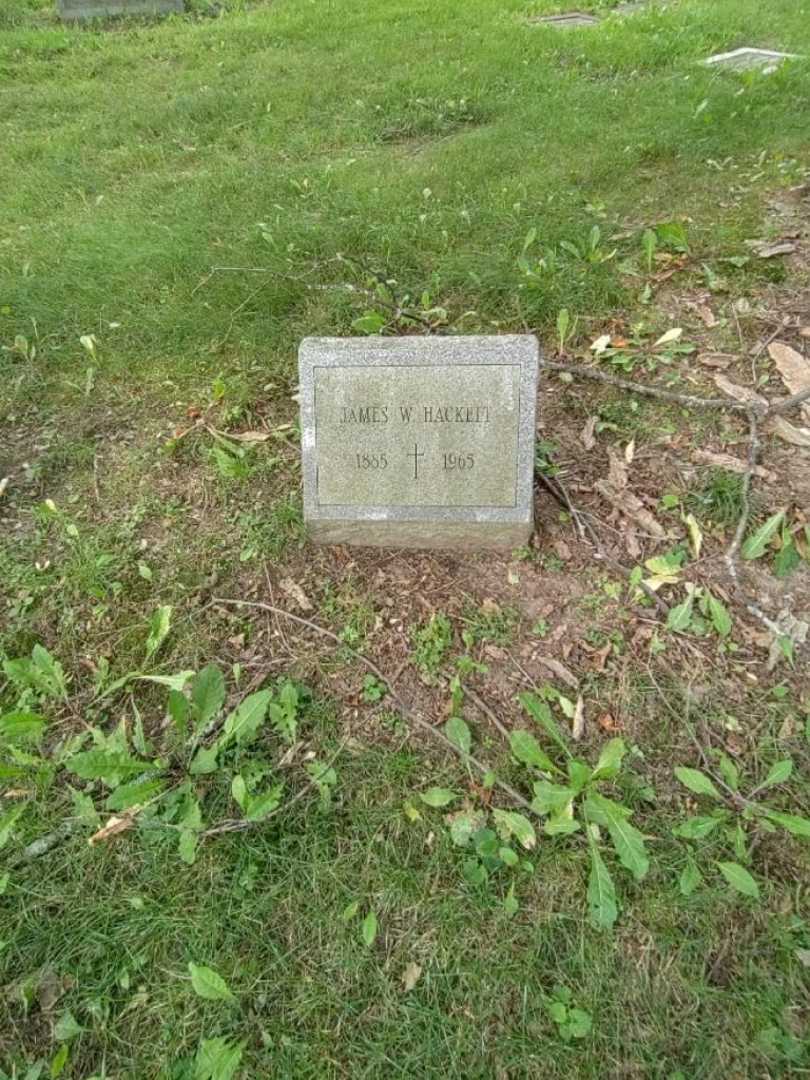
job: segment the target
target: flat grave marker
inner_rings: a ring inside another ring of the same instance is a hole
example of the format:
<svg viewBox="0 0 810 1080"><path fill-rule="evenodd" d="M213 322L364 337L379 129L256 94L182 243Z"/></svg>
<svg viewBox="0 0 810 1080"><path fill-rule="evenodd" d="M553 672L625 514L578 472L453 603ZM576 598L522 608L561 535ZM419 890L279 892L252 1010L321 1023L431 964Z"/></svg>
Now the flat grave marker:
<svg viewBox="0 0 810 1080"><path fill-rule="evenodd" d="M60 18L64 21L79 21L113 16L134 15L157 15L184 11L184 0L57 0L57 8Z"/></svg>
<svg viewBox="0 0 810 1080"><path fill-rule="evenodd" d="M768 73L775 71L784 60L791 59L801 59L799 55L752 47L742 47L732 51L711 56L704 61L705 66L724 68L735 71L745 71L759 68Z"/></svg>
<svg viewBox="0 0 810 1080"><path fill-rule="evenodd" d="M355 339L313 338L303 340L299 355L300 393L304 482L304 518L312 539L321 543L434 548L514 548L526 543L532 531L536 386L539 349L535 338L528 335L499 336L368 338Z"/></svg>

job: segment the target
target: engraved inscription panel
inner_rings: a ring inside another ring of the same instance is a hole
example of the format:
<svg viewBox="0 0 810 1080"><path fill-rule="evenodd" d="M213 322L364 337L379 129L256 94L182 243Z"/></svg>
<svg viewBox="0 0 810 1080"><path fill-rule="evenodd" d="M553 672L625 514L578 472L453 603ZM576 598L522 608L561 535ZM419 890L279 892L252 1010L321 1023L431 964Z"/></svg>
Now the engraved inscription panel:
<svg viewBox="0 0 810 1080"><path fill-rule="evenodd" d="M517 459L520 406L520 365L478 363L474 364L317 367L314 372L316 495L318 506L514 507L517 499Z"/></svg>

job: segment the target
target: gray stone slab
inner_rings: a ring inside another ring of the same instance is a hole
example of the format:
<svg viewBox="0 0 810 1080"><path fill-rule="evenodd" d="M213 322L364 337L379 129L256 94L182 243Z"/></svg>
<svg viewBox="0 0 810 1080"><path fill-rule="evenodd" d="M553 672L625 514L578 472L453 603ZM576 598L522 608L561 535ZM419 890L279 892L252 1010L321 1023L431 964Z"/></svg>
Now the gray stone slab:
<svg viewBox="0 0 810 1080"><path fill-rule="evenodd" d="M60 18L64 21L78 21L104 17L128 15L156 15L184 11L184 0L57 0L57 8Z"/></svg>
<svg viewBox="0 0 810 1080"><path fill-rule="evenodd" d="M311 538L319 543L458 549L513 548L525 543L532 532L535 417L539 349L536 338L528 335L501 336L369 338L312 338L302 341L299 356L300 394L304 484L304 516Z"/></svg>
<svg viewBox="0 0 810 1080"><path fill-rule="evenodd" d="M739 71L755 69L761 69L766 72L774 71L785 59L801 59L799 55L752 47L743 47L732 51L711 56L704 61L704 65Z"/></svg>
<svg viewBox="0 0 810 1080"><path fill-rule="evenodd" d="M596 25L600 22L597 17L584 13L575 11L566 13L544 17L534 20L537 23L563 29L567 28L586 27Z"/></svg>

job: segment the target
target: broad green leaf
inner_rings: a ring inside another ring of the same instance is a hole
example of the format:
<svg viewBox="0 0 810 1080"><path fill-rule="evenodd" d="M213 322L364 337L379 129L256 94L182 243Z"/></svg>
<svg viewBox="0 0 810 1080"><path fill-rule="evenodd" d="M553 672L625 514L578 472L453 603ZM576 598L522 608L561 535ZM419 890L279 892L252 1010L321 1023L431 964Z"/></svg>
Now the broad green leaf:
<svg viewBox="0 0 810 1080"><path fill-rule="evenodd" d="M154 657L169 634L171 627L172 606L159 606L153 613L149 622L149 630L146 642L145 657L147 661Z"/></svg>
<svg viewBox="0 0 810 1080"><path fill-rule="evenodd" d="M577 795L592 778L592 773L590 768L587 764L576 759L571 758L568 762L568 772L570 785L574 790Z"/></svg>
<svg viewBox="0 0 810 1080"><path fill-rule="evenodd" d="M58 1021L54 1024L53 1035L56 1040L60 1042L67 1042L81 1034L85 1029L78 1023L70 1010L65 1010L60 1017Z"/></svg>
<svg viewBox="0 0 810 1080"><path fill-rule="evenodd" d="M189 766L189 770L192 775L202 775L214 772L217 768L217 757L219 750L219 746L215 743L213 746L200 748L196 753Z"/></svg>
<svg viewBox="0 0 810 1080"><path fill-rule="evenodd" d="M587 899L591 924L594 928L602 930L612 928L618 915L618 911L614 884L607 868L602 859L595 842L591 840L590 844L591 860L591 866L587 891Z"/></svg>
<svg viewBox="0 0 810 1080"><path fill-rule="evenodd" d="M765 812L767 817L794 835L805 838L810 838L810 819L805 818L768 809Z"/></svg>
<svg viewBox="0 0 810 1080"><path fill-rule="evenodd" d="M276 784L265 792L249 796L245 809L246 819L250 821L262 821L280 806L283 784Z"/></svg>
<svg viewBox="0 0 810 1080"><path fill-rule="evenodd" d="M226 692L224 677L222 673L216 665L210 664L203 668L194 678L191 685L191 700L197 712L197 718L196 731L204 730L209 723L218 713L225 702Z"/></svg>
<svg viewBox="0 0 810 1080"><path fill-rule="evenodd" d="M52 696L67 700L67 691L63 668L60 663L51 656L47 649L38 644L33 647L31 656L34 667L38 673L41 681L41 687L46 690Z"/></svg>
<svg viewBox="0 0 810 1080"><path fill-rule="evenodd" d="M606 827L617 855L621 863L633 876L637 881L642 880L648 871L649 863L642 833L627 821L632 811L592 790L584 804L589 818Z"/></svg>
<svg viewBox="0 0 810 1080"><path fill-rule="evenodd" d="M667 629L677 632L683 632L687 630L691 622L693 609L694 598L694 594L690 593L686 599L681 603L670 609L667 618L666 625Z"/></svg>
<svg viewBox="0 0 810 1080"><path fill-rule="evenodd" d="M727 608L709 592L706 596L708 611L712 624L716 632L721 638L725 638L730 634L732 627L732 621L731 616Z"/></svg>
<svg viewBox="0 0 810 1080"><path fill-rule="evenodd" d="M178 843L178 850L181 860L187 865L193 865L196 860L197 849L198 845L198 833L190 829L185 828L180 831Z"/></svg>
<svg viewBox="0 0 810 1080"><path fill-rule="evenodd" d="M349 903L344 909L340 916L343 922L347 923L353 919L357 915L359 908L359 901L356 900Z"/></svg>
<svg viewBox="0 0 810 1080"><path fill-rule="evenodd" d="M109 787L116 787L127 777L154 770L153 763L135 758L125 751L117 751L98 749L78 752L66 761L65 766L68 770L83 779L88 780L102 779Z"/></svg>
<svg viewBox="0 0 810 1080"><path fill-rule="evenodd" d="M364 919L361 925L361 934L363 942L367 947L371 947L376 939L378 927L377 917L374 911L370 910Z"/></svg>
<svg viewBox="0 0 810 1080"><path fill-rule="evenodd" d="M138 780L118 786L108 797L105 804L107 809L113 811L120 811L129 809L137 805L142 805L154 798L164 789L165 785L163 780L159 778Z"/></svg>
<svg viewBox="0 0 810 1080"><path fill-rule="evenodd" d="M556 768L548 756L541 748L535 737L526 730L515 730L510 733L510 748L514 757L523 764L547 771L556 771Z"/></svg>
<svg viewBox="0 0 810 1080"><path fill-rule="evenodd" d="M702 876L698 867L694 860L689 859L685 865L679 879L679 885L681 893L684 897L690 896L700 884L702 880Z"/></svg>
<svg viewBox="0 0 810 1080"><path fill-rule="evenodd" d="M469 727L461 717L455 716L449 719L445 725L444 732L450 742L464 754L469 754L471 747L471 735Z"/></svg>
<svg viewBox="0 0 810 1080"><path fill-rule="evenodd" d="M517 812L498 809L493 809L493 819L498 827L503 839L508 839L513 836L525 849L530 850L536 846L536 834L531 822L523 815Z"/></svg>
<svg viewBox="0 0 810 1080"><path fill-rule="evenodd" d="M11 743L30 742L40 742L46 726L46 720L38 714L25 711L14 711L0 717L0 741Z"/></svg>
<svg viewBox="0 0 810 1080"><path fill-rule="evenodd" d="M675 767L674 772L681 783L696 794L708 796L721 801L722 797L713 782L703 773L696 769L684 767Z"/></svg>
<svg viewBox="0 0 810 1080"><path fill-rule="evenodd" d="M240 774L233 777L231 785L231 793L234 800L240 808L244 808L247 797L247 787L244 779Z"/></svg>
<svg viewBox="0 0 810 1080"><path fill-rule="evenodd" d="M27 804L21 802L3 814L0 814L0 849L2 849L9 841L13 833L14 826L25 810Z"/></svg>
<svg viewBox="0 0 810 1080"><path fill-rule="evenodd" d="M352 327L359 333L370 335L378 334L383 329L386 324L386 317L377 311L368 311L362 316L357 318L352 321Z"/></svg>
<svg viewBox="0 0 810 1080"><path fill-rule="evenodd" d="M553 784L547 781L537 781L533 787L535 797L532 803L532 809L537 813L542 815L549 814L559 814L571 806L576 794L573 788Z"/></svg>
<svg viewBox="0 0 810 1080"><path fill-rule="evenodd" d="M759 898L759 886L749 872L740 864L733 862L718 862L717 866L729 884L740 893L753 898Z"/></svg>
<svg viewBox="0 0 810 1080"><path fill-rule="evenodd" d="M9 883L10 879L10 875L7 873L0 875L0 897L6 893Z"/></svg>
<svg viewBox="0 0 810 1080"><path fill-rule="evenodd" d="M773 563L773 573L778 578L784 578L790 575L800 564L802 560L794 539L789 529L783 526L781 539L782 545L777 553Z"/></svg>
<svg viewBox="0 0 810 1080"><path fill-rule="evenodd" d="M234 1000L234 995L223 978L212 968L189 962L188 967L191 978L192 987L197 995L207 1000Z"/></svg>
<svg viewBox="0 0 810 1080"><path fill-rule="evenodd" d="M169 675L148 675L134 674L126 678L134 678L140 681L147 681L179 692L183 690L189 680L195 673L191 670L185 670Z"/></svg>
<svg viewBox="0 0 810 1080"><path fill-rule="evenodd" d="M63 1043L59 1048L51 1061L49 1073L51 1080L57 1080L62 1074L69 1058L70 1048L68 1043ZM41 1075L43 1064L40 1060L26 1072L24 1080L37 1080Z"/></svg>
<svg viewBox="0 0 810 1080"><path fill-rule="evenodd" d="M543 831L546 835L550 836L567 835L580 830L581 826L579 822L573 817L573 808L569 807L566 811L562 811L549 817L544 824Z"/></svg>
<svg viewBox="0 0 810 1080"><path fill-rule="evenodd" d="M270 691L263 690L246 697L226 719L223 728L223 742L236 741L238 745L245 745L253 739L265 717L271 697Z"/></svg>
<svg viewBox="0 0 810 1080"><path fill-rule="evenodd" d="M451 838L456 845L462 847L467 845L473 836L486 822L486 817L481 811L463 810L454 813L448 814L445 820L449 823Z"/></svg>
<svg viewBox="0 0 810 1080"><path fill-rule="evenodd" d="M431 807L437 808L446 806L459 797L456 793L448 789L437 787L433 787L420 794L420 798L422 802Z"/></svg>
<svg viewBox="0 0 810 1080"><path fill-rule="evenodd" d="M229 1041L225 1036L202 1040L195 1058L194 1069L194 1080L232 1080L240 1064L243 1052L243 1043L236 1043Z"/></svg>
<svg viewBox="0 0 810 1080"><path fill-rule="evenodd" d="M754 560L764 555L770 542L779 530L785 517L784 510L773 515L753 534L746 540L741 549L741 557L746 560Z"/></svg>
<svg viewBox="0 0 810 1080"><path fill-rule="evenodd" d="M170 690L167 705L167 711L174 727L181 739L185 740L188 729L189 702L185 695L181 692L176 690Z"/></svg>
<svg viewBox="0 0 810 1080"><path fill-rule="evenodd" d="M793 763L791 759L784 759L774 763L771 767L765 779L759 787L760 790L784 783L791 775L793 768Z"/></svg>
<svg viewBox="0 0 810 1080"><path fill-rule="evenodd" d="M603 747L591 778L594 780L614 777L619 772L626 750L626 746L622 738L613 738Z"/></svg>
<svg viewBox="0 0 810 1080"><path fill-rule="evenodd" d="M523 707L567 756L570 756L570 752L558 726L552 716L549 706L532 692L522 692L517 696Z"/></svg>
<svg viewBox="0 0 810 1080"><path fill-rule="evenodd" d="M690 818L673 828L673 834L685 839L696 840L704 839L722 822L726 819L727 815L723 815L718 817L698 816Z"/></svg>
<svg viewBox="0 0 810 1080"><path fill-rule="evenodd" d="M726 754L720 753L718 760L718 768L725 782L733 791L737 791L739 787L739 770L732 760Z"/></svg>

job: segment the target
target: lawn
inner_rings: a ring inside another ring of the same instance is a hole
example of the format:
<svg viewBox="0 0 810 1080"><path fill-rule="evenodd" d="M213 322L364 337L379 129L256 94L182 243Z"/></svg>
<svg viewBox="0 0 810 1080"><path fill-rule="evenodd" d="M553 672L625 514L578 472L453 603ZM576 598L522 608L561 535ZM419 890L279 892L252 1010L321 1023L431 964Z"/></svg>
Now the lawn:
<svg viewBox="0 0 810 1080"><path fill-rule="evenodd" d="M320 549L308 544L301 516L295 353L304 335L533 332L549 357L685 392L717 395L716 373L774 399L786 391L768 346L777 338L805 359L810 349L809 63L797 60L768 75L707 70L700 59L747 44L810 55L810 20L795 0L673 0L624 15L582 0L601 25L563 32L538 23L552 0L188 2L185 15L64 28L43 0L0 0L0 1077L226 1080L230 1077L713 1078L806 1075L810 1067L808 872L810 686L800 624L810 618L809 450L764 431L739 589L721 559L745 506L746 419L549 373L541 389L537 476L564 481L601 540L600 552L538 479L536 538L511 556ZM663 532L633 526L600 497L598 484L620 475ZM750 240L784 241L789 254L760 259ZM783 628L777 640L745 604L745 595ZM638 584L658 577L663 613Z"/></svg>

